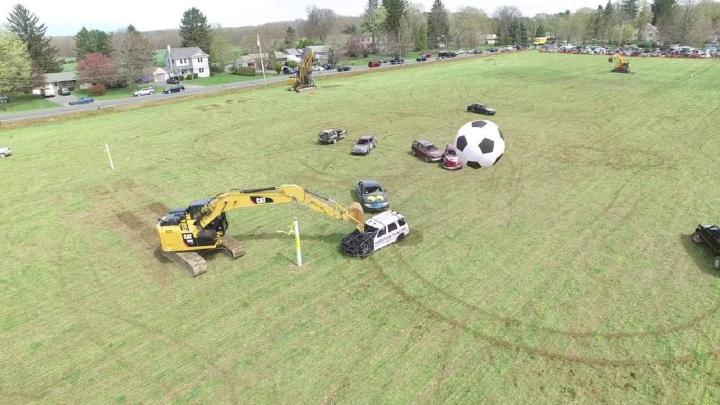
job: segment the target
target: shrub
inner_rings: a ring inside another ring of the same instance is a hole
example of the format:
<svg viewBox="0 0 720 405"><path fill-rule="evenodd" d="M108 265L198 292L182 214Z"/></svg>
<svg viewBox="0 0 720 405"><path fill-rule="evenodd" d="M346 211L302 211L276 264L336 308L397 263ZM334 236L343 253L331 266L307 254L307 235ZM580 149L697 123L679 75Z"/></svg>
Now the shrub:
<svg viewBox="0 0 720 405"><path fill-rule="evenodd" d="M294 60L286 62L286 65L293 68L297 68L298 67L298 63L295 61Z"/></svg>
<svg viewBox="0 0 720 405"><path fill-rule="evenodd" d="M184 80L184 76L182 75L178 75L177 78L179 81L183 81Z"/></svg>
<svg viewBox="0 0 720 405"><path fill-rule="evenodd" d="M273 67L277 74L280 74L281 70L282 70L283 66L280 62L275 62L275 63Z"/></svg>
<svg viewBox="0 0 720 405"><path fill-rule="evenodd" d="M237 67L233 73L238 75L245 76L255 76L256 72L254 68L250 67Z"/></svg>
<svg viewBox="0 0 720 405"><path fill-rule="evenodd" d="M185 77L186 80L191 80L193 79L193 75L191 74L187 74Z"/></svg>
<svg viewBox="0 0 720 405"><path fill-rule="evenodd" d="M103 84L99 83L91 86L87 89L88 94L92 96L100 96L104 94L106 90L106 88Z"/></svg>
<svg viewBox="0 0 720 405"><path fill-rule="evenodd" d="M197 79L198 77L198 73L193 73L192 76L193 79Z"/></svg>

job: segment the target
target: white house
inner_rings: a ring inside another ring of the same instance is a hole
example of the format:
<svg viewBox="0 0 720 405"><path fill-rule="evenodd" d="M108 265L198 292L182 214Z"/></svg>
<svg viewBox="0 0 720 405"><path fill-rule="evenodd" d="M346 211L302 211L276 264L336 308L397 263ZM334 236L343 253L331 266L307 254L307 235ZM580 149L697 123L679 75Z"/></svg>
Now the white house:
<svg viewBox="0 0 720 405"><path fill-rule="evenodd" d="M196 74L200 77L210 77L210 68L209 55L205 53L198 47L174 48L168 46L165 60L166 70L170 76L185 76L189 74Z"/></svg>
<svg viewBox="0 0 720 405"><path fill-rule="evenodd" d="M487 36L486 34L485 43L487 45L496 45L498 40L498 36L495 34L488 34Z"/></svg>

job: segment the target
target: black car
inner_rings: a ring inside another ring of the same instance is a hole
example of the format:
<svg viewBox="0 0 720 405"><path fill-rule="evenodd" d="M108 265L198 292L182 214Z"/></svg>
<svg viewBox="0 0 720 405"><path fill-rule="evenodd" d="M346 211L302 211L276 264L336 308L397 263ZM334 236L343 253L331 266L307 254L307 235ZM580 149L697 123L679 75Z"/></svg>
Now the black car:
<svg viewBox="0 0 720 405"><path fill-rule="evenodd" d="M704 225L700 224L696 229L692 236L692 241L698 244L706 244L716 255L714 262L715 269L720 271L720 228L716 225Z"/></svg>
<svg viewBox="0 0 720 405"><path fill-rule="evenodd" d="M489 106L484 104L474 103L475 104L468 105L467 108L467 112L479 113L480 114L489 115L491 116L496 114L496 113L495 109L494 109Z"/></svg>
<svg viewBox="0 0 720 405"><path fill-rule="evenodd" d="M401 57L397 56L399 57L396 57L389 62L393 65L405 64L405 60Z"/></svg>
<svg viewBox="0 0 720 405"><path fill-rule="evenodd" d="M319 133L318 138L318 142L322 144L333 144L342 139L346 136L347 132L345 129L335 128L326 129Z"/></svg>
<svg viewBox="0 0 720 405"><path fill-rule="evenodd" d="M177 77L169 77L166 81L167 84L179 84L179 78Z"/></svg>
<svg viewBox="0 0 720 405"><path fill-rule="evenodd" d="M427 61L427 57L423 55L416 57L416 62L422 62Z"/></svg>
<svg viewBox="0 0 720 405"><path fill-rule="evenodd" d="M449 51L439 52L439 56L441 59L452 58L453 58L457 56L457 53L455 52Z"/></svg>
<svg viewBox="0 0 720 405"><path fill-rule="evenodd" d="M334 65L330 64L325 64L324 66L323 64L323 69L326 70L332 70L336 67Z"/></svg>
<svg viewBox="0 0 720 405"><path fill-rule="evenodd" d="M280 73L289 75L296 74L297 72L297 70L295 68L288 66L283 66Z"/></svg>
<svg viewBox="0 0 720 405"><path fill-rule="evenodd" d="M163 93L166 94L176 93L184 91L185 89L183 85L173 85L163 90Z"/></svg>
<svg viewBox="0 0 720 405"><path fill-rule="evenodd" d="M339 72L351 71L351 66L347 65L341 65L343 66L339 66L335 69Z"/></svg>

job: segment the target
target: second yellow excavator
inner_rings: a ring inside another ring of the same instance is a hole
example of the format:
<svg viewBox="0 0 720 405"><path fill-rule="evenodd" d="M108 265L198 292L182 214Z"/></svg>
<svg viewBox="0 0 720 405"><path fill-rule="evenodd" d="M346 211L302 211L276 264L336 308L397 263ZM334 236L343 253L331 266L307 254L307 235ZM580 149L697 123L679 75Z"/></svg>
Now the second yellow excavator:
<svg viewBox="0 0 720 405"><path fill-rule="evenodd" d="M626 63L622 54L618 52L613 55L609 58L609 62L613 63L614 65L612 72L619 73L630 73L629 68L629 63Z"/></svg>
<svg viewBox="0 0 720 405"><path fill-rule="evenodd" d="M360 235L365 233L365 221L363 209L356 201L346 209L333 200L319 195L296 185L280 185L282 186L243 190L236 190L219 194L209 199L194 201L186 208L172 210L157 222L156 229L160 242L162 255L184 268L194 277L207 271L207 263L200 253L216 250L222 250L233 259L244 255L244 250L238 241L227 235L228 223L226 212L233 209L295 202L332 218L352 222Z"/></svg>

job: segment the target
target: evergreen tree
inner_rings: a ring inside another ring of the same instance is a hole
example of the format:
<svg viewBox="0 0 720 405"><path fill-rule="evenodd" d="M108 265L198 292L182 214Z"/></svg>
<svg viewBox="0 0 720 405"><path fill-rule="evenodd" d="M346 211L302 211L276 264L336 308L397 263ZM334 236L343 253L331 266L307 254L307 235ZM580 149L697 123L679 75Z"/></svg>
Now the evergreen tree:
<svg viewBox="0 0 720 405"><path fill-rule="evenodd" d="M83 59L87 54L96 53L100 53L110 57L111 51L111 35L103 31L95 29L91 30L87 30L84 26L74 37L77 56L77 59Z"/></svg>
<svg viewBox="0 0 720 405"><path fill-rule="evenodd" d="M431 49L438 48L440 42L446 43L449 32L449 21L447 12L441 0L435 0L431 9L427 17L427 42Z"/></svg>
<svg viewBox="0 0 720 405"><path fill-rule="evenodd" d="M403 26L403 21L408 12L408 4L406 0L382 0L382 4L386 14L384 24L385 31L387 32L398 47L398 53L399 51L401 33Z"/></svg>
<svg viewBox="0 0 720 405"><path fill-rule="evenodd" d="M621 7L623 14L623 21L630 21L635 20L638 14L639 10L639 5L638 0L622 0Z"/></svg>
<svg viewBox="0 0 720 405"><path fill-rule="evenodd" d="M524 22L521 22L519 28L519 44L524 45L522 46L527 46L529 42L528 37L528 31L526 26Z"/></svg>
<svg viewBox="0 0 720 405"><path fill-rule="evenodd" d="M655 0L651 7L653 14L652 24L658 28L658 39L660 44L663 44L666 39L669 39L676 7L676 0Z"/></svg>
<svg viewBox="0 0 720 405"><path fill-rule="evenodd" d="M295 44L296 40L296 31L292 26L288 26L285 34L284 41L283 43L286 49L290 48Z"/></svg>
<svg viewBox="0 0 720 405"><path fill-rule="evenodd" d="M546 35L546 30L542 22L537 26L537 28L535 33L535 37L545 37Z"/></svg>
<svg viewBox="0 0 720 405"><path fill-rule="evenodd" d="M372 45L372 52L377 54L378 39L384 23L385 14L384 10L380 5L378 0L369 0L363 17L362 28L370 34Z"/></svg>
<svg viewBox="0 0 720 405"><path fill-rule="evenodd" d="M204 53L209 53L211 42L211 29L204 14L198 9L194 7L185 11L182 18L180 27L181 47L187 47L198 46Z"/></svg>
<svg viewBox="0 0 720 405"><path fill-rule="evenodd" d="M34 69L39 69L47 73L61 71L61 64L56 58L57 51L50 43L50 39L45 36L47 28L44 24L40 24L37 16L20 4L16 4L7 19L7 29L11 32L25 44L29 56L33 63Z"/></svg>

